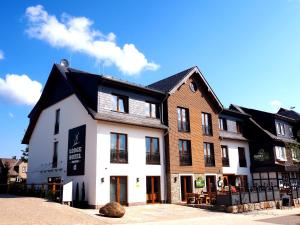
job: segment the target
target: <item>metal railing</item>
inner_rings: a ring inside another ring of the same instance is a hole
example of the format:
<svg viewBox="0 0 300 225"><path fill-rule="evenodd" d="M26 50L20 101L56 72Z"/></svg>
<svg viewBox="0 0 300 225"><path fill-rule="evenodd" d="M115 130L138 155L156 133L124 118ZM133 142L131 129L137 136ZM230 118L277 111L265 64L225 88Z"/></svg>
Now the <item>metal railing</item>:
<svg viewBox="0 0 300 225"><path fill-rule="evenodd" d="M215 157L213 156L205 155L204 158L205 166L208 167L214 167L215 165Z"/></svg>
<svg viewBox="0 0 300 225"><path fill-rule="evenodd" d="M202 130L204 135L213 135L212 128L212 126L208 125L202 125Z"/></svg>
<svg viewBox="0 0 300 225"><path fill-rule="evenodd" d="M146 164L150 164L159 165L160 163L160 156L159 152L152 153L148 152L146 154Z"/></svg>
<svg viewBox="0 0 300 225"><path fill-rule="evenodd" d="M111 150L110 158L110 162L113 163L128 163L128 152L126 151Z"/></svg>
<svg viewBox="0 0 300 225"><path fill-rule="evenodd" d="M227 157L222 157L222 166L225 167L229 167L229 158Z"/></svg>
<svg viewBox="0 0 300 225"><path fill-rule="evenodd" d="M191 154L187 153L180 153L179 158L180 156L180 165L183 166L187 166L192 165L192 158Z"/></svg>

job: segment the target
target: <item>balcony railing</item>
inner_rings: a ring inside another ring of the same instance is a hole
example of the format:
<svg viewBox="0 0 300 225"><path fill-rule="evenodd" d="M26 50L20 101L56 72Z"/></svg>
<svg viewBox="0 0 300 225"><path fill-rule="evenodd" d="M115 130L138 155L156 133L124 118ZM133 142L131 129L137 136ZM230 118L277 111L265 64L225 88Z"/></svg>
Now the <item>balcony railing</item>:
<svg viewBox="0 0 300 225"><path fill-rule="evenodd" d="M113 163L128 163L128 155L127 151L123 151L111 150L111 155L110 162Z"/></svg>
<svg viewBox="0 0 300 225"><path fill-rule="evenodd" d="M225 157L222 157L222 166L225 167L229 167L229 158Z"/></svg>
<svg viewBox="0 0 300 225"><path fill-rule="evenodd" d="M215 165L215 160L214 156L210 156L206 155L204 156L205 166L208 167L214 167Z"/></svg>
<svg viewBox="0 0 300 225"><path fill-rule="evenodd" d="M146 155L146 164L150 164L159 165L160 163L160 154L158 153L153 153L147 152Z"/></svg>
<svg viewBox="0 0 300 225"><path fill-rule="evenodd" d="M212 131L212 126L206 125L202 125L202 130L204 135L212 135L213 134Z"/></svg>
<svg viewBox="0 0 300 225"><path fill-rule="evenodd" d="M246 159L240 159L239 162L240 167L247 167L247 164Z"/></svg>
<svg viewBox="0 0 300 225"><path fill-rule="evenodd" d="M192 158L191 154L187 153L180 153L179 158L180 156L180 166L188 166L192 165Z"/></svg>

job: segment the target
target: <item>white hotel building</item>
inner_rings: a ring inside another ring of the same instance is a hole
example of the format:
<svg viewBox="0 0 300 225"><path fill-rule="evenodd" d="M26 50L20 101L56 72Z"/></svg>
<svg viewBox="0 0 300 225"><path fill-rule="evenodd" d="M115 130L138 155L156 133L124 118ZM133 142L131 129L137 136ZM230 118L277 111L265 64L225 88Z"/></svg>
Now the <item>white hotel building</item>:
<svg viewBox="0 0 300 225"><path fill-rule="evenodd" d="M86 193L86 199L91 206L96 207L103 205L111 201L117 201L123 204L132 205L158 202L162 202L166 200L164 137L167 127L163 124L161 103L166 96L161 92L133 84L98 75L91 74L55 64L52 69L40 99L29 115L30 122L22 142L29 145L29 156L28 183L47 183L50 179L66 183L73 180L73 191L78 182L80 188L84 181Z"/></svg>

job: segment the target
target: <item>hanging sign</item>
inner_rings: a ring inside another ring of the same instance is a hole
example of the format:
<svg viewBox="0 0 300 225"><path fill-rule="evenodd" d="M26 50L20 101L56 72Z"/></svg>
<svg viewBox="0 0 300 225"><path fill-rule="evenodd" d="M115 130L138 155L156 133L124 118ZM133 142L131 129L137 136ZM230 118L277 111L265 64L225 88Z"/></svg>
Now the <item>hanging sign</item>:
<svg viewBox="0 0 300 225"><path fill-rule="evenodd" d="M67 172L67 176L69 176L84 175L85 161L85 149L86 129L86 125L83 125L69 130L68 141L68 147Z"/></svg>

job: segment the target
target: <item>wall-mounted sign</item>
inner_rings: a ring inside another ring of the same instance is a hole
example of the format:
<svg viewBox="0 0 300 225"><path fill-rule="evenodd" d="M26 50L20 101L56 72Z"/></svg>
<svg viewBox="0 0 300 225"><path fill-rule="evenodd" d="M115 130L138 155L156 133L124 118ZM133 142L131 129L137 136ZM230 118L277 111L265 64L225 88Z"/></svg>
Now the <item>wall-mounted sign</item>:
<svg viewBox="0 0 300 225"><path fill-rule="evenodd" d="M203 188L205 186L205 182L203 178L199 177L195 180L195 187L198 188Z"/></svg>
<svg viewBox="0 0 300 225"><path fill-rule="evenodd" d="M67 172L67 176L69 176L84 175L85 161L85 149L86 129L86 125L83 125L69 130L68 141L68 147Z"/></svg>
<svg viewBox="0 0 300 225"><path fill-rule="evenodd" d="M260 162L264 161L268 161L270 158L270 157L269 153L264 150L265 149L260 149L253 157L255 161L260 161Z"/></svg>

